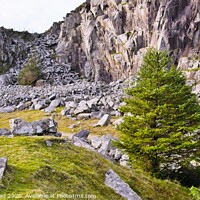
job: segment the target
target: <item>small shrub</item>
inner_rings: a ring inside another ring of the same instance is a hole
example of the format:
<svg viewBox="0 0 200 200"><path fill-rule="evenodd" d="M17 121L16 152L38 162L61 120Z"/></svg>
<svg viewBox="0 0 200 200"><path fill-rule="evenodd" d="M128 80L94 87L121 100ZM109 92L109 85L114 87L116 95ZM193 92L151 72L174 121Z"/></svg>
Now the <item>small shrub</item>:
<svg viewBox="0 0 200 200"><path fill-rule="evenodd" d="M190 194L193 198L195 200L200 200L200 189L197 188L192 186L190 189Z"/></svg>
<svg viewBox="0 0 200 200"><path fill-rule="evenodd" d="M40 69L38 67L38 62L35 58L31 58L21 71L19 74L18 79L18 84L21 85L34 85L35 83L39 78L41 74Z"/></svg>

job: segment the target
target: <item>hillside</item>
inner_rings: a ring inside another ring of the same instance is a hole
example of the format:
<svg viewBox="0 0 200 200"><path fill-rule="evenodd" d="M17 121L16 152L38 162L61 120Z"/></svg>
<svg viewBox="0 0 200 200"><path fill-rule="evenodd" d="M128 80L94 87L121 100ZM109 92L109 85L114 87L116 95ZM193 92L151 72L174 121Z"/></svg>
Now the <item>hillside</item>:
<svg viewBox="0 0 200 200"><path fill-rule="evenodd" d="M83 129L89 130L91 134L90 138L96 136L100 137L105 134L109 133L117 137L118 134L113 125L102 127L92 127L92 124L96 123L95 119L74 121L60 115L58 109L54 119L58 122L58 131L63 133L62 138L57 138L48 136L20 137L14 137L12 138L0 136L0 156L8 158L8 166L0 188L0 194L5 198L0 199L7 199L9 195L13 194L18 195L22 195L23 200L25 195L52 194L58 195L61 194L91 194L96 195L97 199L107 200L114 199L123 199L104 184L106 170L112 169L143 199L178 200L191 199L189 195L189 189L181 186L177 183L173 183L167 180L159 180L140 170L121 166L117 163L113 163L96 152L79 147L74 146L69 138L74 134ZM9 120L15 118L21 118L29 122L40 119L46 118L45 113L40 111L21 111L17 112L0 114L0 127L9 128ZM79 124L74 128L69 128L72 123ZM48 146L46 141L51 141L52 145ZM112 117L111 122L115 121L116 117ZM56 198L60 200L65 198Z"/></svg>
<svg viewBox="0 0 200 200"><path fill-rule="evenodd" d="M124 113L118 109L124 105L125 92L126 88L137 84L137 74L143 61L144 56L149 48L169 51L174 64L183 71L187 79L187 84L193 86L193 90L200 102L200 0L85 0L87 1L66 15L62 21L56 22L45 32L40 34L36 33L20 32L0 27L0 199L67 199L66 195L86 195L88 199L109 200L120 200L124 199L105 184L106 175L111 168L126 184L144 200L191 200L189 188L183 187L178 181L158 180L142 169L142 164L135 159L134 169L127 165L129 158L126 153L111 145L120 136L116 128L123 120ZM39 73L30 85L19 85L19 75L30 78L37 69ZM91 132L89 137L73 140L72 136L82 130ZM5 175L2 171L1 161L5 156L9 160ZM98 147L92 146L92 137L97 137L95 142ZM106 146L105 155L100 151L102 146ZM23 73L24 68L32 65L31 71L30 69ZM172 169L178 169L176 163L172 163ZM124 162L120 162L123 156L127 157ZM194 161L194 165L199 167L199 162ZM114 159L118 151L120 158ZM170 89L164 94L169 94ZM181 160L178 154L177 159Z"/></svg>
<svg viewBox="0 0 200 200"><path fill-rule="evenodd" d="M135 171L112 163L96 153L72 145L65 140L46 137L20 137L10 138L0 137L0 155L8 157L8 169L1 185L0 190L1 197L7 197L2 199L8 199L9 195L14 199L18 196L21 199L25 199L29 195L36 199L37 195L56 195L51 199L66 199L64 198L54 198L57 197L62 197L61 194L91 194L96 195L96 199L108 200L113 199L123 199L111 189L104 184L105 174L108 169L112 169L125 181L130 185L132 189L140 195L143 200L148 199L169 200L186 200L192 199L188 195L188 190L176 184L169 181L163 181L152 178L148 175L139 171ZM45 142L47 139L52 141L53 143L52 147L47 146Z"/></svg>

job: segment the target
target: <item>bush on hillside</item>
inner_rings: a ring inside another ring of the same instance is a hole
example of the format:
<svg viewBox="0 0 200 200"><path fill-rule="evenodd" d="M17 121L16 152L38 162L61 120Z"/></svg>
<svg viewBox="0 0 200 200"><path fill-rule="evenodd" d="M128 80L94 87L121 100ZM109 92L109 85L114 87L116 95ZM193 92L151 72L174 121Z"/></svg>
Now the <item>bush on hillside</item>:
<svg viewBox="0 0 200 200"><path fill-rule="evenodd" d="M19 74L18 79L18 84L23 85L34 85L39 78L40 78L41 72L38 66L38 63L36 59L35 58L31 58L21 71Z"/></svg>
<svg viewBox="0 0 200 200"><path fill-rule="evenodd" d="M200 189L196 188L192 186L190 189L190 194L193 198L195 200L200 200Z"/></svg>

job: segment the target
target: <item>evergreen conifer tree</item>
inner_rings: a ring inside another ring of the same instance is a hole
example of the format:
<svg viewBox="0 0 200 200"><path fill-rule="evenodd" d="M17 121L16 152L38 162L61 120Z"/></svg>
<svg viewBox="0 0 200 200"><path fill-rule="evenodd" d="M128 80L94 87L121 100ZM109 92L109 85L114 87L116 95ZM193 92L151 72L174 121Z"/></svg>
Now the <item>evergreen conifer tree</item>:
<svg viewBox="0 0 200 200"><path fill-rule="evenodd" d="M121 112L125 113L124 122L118 127L120 131L120 142L117 144L122 148L132 157L136 157L142 159L146 164L149 163L150 169L153 173L157 173L161 171L162 165L164 170L172 167L172 162L177 168L181 168L189 163L199 152L200 145L199 140L199 135L198 131L194 132L200 127L200 107L196 95L192 91L192 87L187 85L186 84L186 79L182 72L173 65L168 53L165 51L158 51L154 49L149 49L146 55L142 66L138 75L137 84L127 90L127 96L124 100L127 104L121 107Z"/></svg>

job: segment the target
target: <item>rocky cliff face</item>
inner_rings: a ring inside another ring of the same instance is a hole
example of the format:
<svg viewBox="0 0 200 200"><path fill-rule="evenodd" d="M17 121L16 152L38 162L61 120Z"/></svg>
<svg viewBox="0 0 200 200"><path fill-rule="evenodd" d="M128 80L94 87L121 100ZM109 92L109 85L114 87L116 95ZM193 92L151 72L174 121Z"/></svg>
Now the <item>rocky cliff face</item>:
<svg viewBox="0 0 200 200"><path fill-rule="evenodd" d="M39 36L43 38L41 44L33 43L32 47L37 46L37 50L41 56L41 46L45 47L43 53L49 52L46 44L50 38L54 35L53 45L49 45L53 48L56 60L49 58L49 62L43 62L43 70L47 73L47 69L49 65L51 73L48 77L54 81L54 71L58 70L56 78L62 77L61 83L65 83L64 78L70 70L74 70L87 79L97 81L102 80L108 82L127 77L137 72L142 62L142 59L148 47L154 47L160 49L172 50L175 61L179 68L185 70L188 78L192 82L200 80L198 73L200 51L199 53L200 43L200 2L197 0L87 0L86 2L66 16L64 21L49 31ZM5 52L2 53L3 46L1 45L0 53L1 57L5 57ZM23 47L19 46L20 52L23 52ZM21 54L14 55L18 58ZM10 60L5 61L11 64ZM12 52L9 48L7 52ZM42 60L46 59L44 55Z"/></svg>
<svg viewBox="0 0 200 200"><path fill-rule="evenodd" d="M26 55L27 52L30 44L33 40L33 35L27 32L14 32L16 31L6 29L2 27L0 27L0 69L0 73L3 73L7 70L13 65L17 64L21 60L25 59Z"/></svg>
<svg viewBox="0 0 200 200"><path fill-rule="evenodd" d="M195 54L199 57L200 35L200 2L196 0L110 0L89 0L76 11L67 16L62 26L57 49L58 61L70 63L73 67L78 68L81 73L88 78L107 81L114 80L134 74L138 69L141 63L143 54L145 53L147 47L154 47L160 49L173 50L176 62L183 61L182 57L190 57Z"/></svg>
<svg viewBox="0 0 200 200"><path fill-rule="evenodd" d="M12 84L16 82L16 78L19 73L31 58L37 59L38 63L43 75L43 79L45 79L47 83L59 85L62 84L66 84L74 80L78 79L77 73L71 71L70 65L63 63L58 63L56 60L56 53L55 48L57 47L59 32L60 34L60 26L62 22L54 23L52 27L49 30L42 34L36 34L38 33L31 34L27 32L17 32L12 30L8 30L2 27L0 30L0 74L4 74L0 76L0 85L7 85Z"/></svg>

